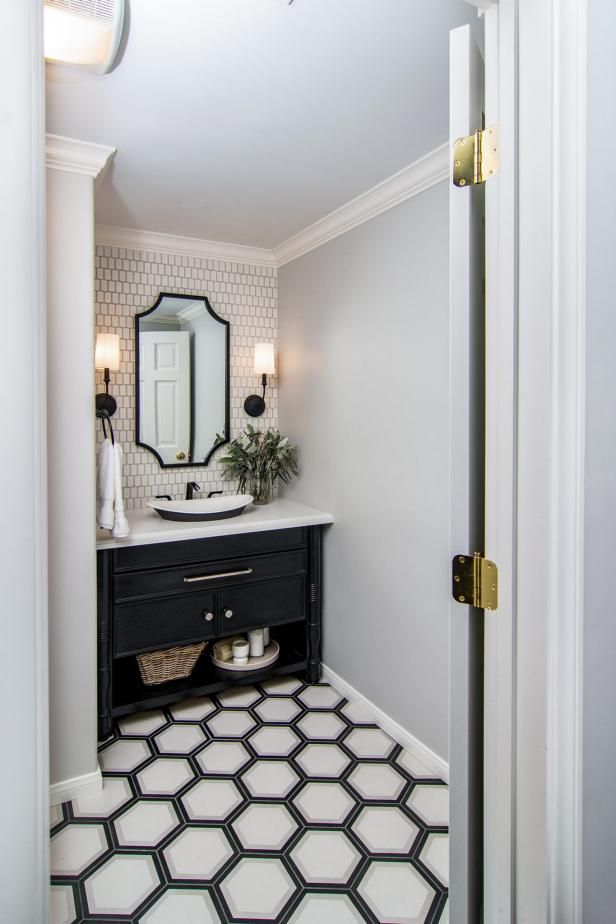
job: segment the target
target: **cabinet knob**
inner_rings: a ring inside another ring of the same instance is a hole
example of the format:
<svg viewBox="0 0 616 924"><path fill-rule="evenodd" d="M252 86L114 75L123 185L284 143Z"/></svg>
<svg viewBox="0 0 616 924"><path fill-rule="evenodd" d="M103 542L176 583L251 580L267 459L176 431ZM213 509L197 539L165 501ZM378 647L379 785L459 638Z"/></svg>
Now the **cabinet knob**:
<svg viewBox="0 0 616 924"><path fill-rule="evenodd" d="M233 615L233 611L230 609L226 609L225 608L224 613L225 618L230 619L231 619Z"/></svg>
<svg viewBox="0 0 616 924"><path fill-rule="evenodd" d="M213 613L208 611L203 611L203 616L206 622L210 622L214 620L214 615Z"/></svg>

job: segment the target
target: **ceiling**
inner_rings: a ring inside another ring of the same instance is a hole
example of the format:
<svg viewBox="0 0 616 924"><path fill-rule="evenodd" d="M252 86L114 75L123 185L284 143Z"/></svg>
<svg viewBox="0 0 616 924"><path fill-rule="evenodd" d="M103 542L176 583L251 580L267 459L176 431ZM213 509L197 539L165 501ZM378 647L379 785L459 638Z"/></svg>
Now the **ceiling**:
<svg viewBox="0 0 616 924"><path fill-rule="evenodd" d="M57 65L47 65L47 131L116 147L118 152L96 198L97 223L272 248L444 142L448 135L448 30L471 19L476 13L462 0L294 0L292 6L281 0L130 0L129 29L122 58L112 72L103 76Z"/></svg>

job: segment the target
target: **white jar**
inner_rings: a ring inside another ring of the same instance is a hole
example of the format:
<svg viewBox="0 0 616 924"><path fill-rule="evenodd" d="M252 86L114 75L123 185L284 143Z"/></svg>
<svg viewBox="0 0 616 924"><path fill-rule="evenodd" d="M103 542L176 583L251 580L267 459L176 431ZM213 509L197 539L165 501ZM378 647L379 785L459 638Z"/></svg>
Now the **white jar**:
<svg viewBox="0 0 616 924"><path fill-rule="evenodd" d="M265 627L264 629L263 627L263 638L264 648L268 647L270 643L270 631L269 627Z"/></svg>
<svg viewBox="0 0 616 924"><path fill-rule="evenodd" d="M245 640L237 640L232 643L233 663L236 664L247 664L248 660L250 647L248 642Z"/></svg>
<svg viewBox="0 0 616 924"><path fill-rule="evenodd" d="M263 629L256 629L248 632L250 657L261 657L264 652L264 634Z"/></svg>

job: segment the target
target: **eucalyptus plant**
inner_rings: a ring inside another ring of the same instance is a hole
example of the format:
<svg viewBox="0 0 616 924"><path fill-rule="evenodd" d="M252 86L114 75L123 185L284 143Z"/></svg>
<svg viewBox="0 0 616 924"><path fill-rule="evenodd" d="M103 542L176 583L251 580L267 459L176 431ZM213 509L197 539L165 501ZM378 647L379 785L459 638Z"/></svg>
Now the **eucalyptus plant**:
<svg viewBox="0 0 616 924"><path fill-rule="evenodd" d="M245 493L247 488L249 493L253 494L257 503L267 502L271 488L278 479L288 485L292 477L299 475L298 462L298 449L290 443L288 437L283 437L278 429L257 430L250 424L239 436L228 444L226 455L219 460L225 467L224 478L238 480L238 493Z"/></svg>

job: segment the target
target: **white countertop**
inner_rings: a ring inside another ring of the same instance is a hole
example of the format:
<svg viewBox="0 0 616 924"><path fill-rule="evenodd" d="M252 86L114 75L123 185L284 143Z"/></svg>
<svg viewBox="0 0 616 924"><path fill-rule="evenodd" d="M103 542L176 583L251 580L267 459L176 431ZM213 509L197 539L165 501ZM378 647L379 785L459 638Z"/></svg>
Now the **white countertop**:
<svg viewBox="0 0 616 924"><path fill-rule="evenodd" d="M110 530L97 528L97 549L109 549L165 542L214 537L306 526L333 524L333 516L329 513L282 498L272 500L269 504L261 506L249 505L241 515L232 518L202 522L175 522L162 519L154 510L148 507L126 512L131 531L126 539L113 539Z"/></svg>

